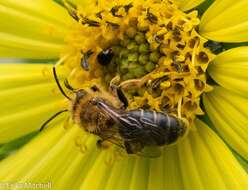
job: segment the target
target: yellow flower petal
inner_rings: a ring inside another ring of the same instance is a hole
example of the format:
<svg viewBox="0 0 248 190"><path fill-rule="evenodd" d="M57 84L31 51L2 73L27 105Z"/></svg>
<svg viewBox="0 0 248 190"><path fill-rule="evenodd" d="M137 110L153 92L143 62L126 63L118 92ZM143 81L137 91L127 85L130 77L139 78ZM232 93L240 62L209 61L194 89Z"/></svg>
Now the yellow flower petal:
<svg viewBox="0 0 248 190"><path fill-rule="evenodd" d="M205 188L208 184L213 187L205 189L245 189L248 185L248 175L245 171L239 164L235 158L227 147L219 137L205 124L197 119L196 124L200 129L198 130L199 136L193 133L193 137L191 141L192 151L196 151L194 155L194 160L196 160L199 167L200 174L201 178L205 183L203 183ZM215 175L215 171L217 175L217 169L220 176ZM201 150L198 155L198 151ZM215 176L215 179L212 177Z"/></svg>
<svg viewBox="0 0 248 190"><path fill-rule="evenodd" d="M182 171L180 167L180 163L178 153L178 147L176 146L171 146L164 148L163 157L162 157L155 159L151 159L150 161L148 189L155 190L172 189L179 190L184 188L184 186L182 176ZM184 155L183 158L185 158Z"/></svg>
<svg viewBox="0 0 248 190"><path fill-rule="evenodd" d="M17 36L6 33L0 33L0 43L2 47L1 48L3 51L0 52L0 57L7 58L45 58L43 59L54 58L59 57L59 54L62 49L63 46L58 44L39 40L37 40L30 38L25 38L21 36ZM21 50L19 53L19 49ZM17 54L14 53L17 52Z"/></svg>
<svg viewBox="0 0 248 190"><path fill-rule="evenodd" d="M248 0L216 0L208 9L204 14L201 21L200 28L200 34L208 39L216 41L227 42L243 42L248 41Z"/></svg>
<svg viewBox="0 0 248 190"><path fill-rule="evenodd" d="M180 9L184 10L182 11L187 11L199 5L206 0L178 0Z"/></svg>
<svg viewBox="0 0 248 190"><path fill-rule="evenodd" d="M86 6L88 4L97 2L94 0L69 0L69 2L73 3L73 4L82 6Z"/></svg>
<svg viewBox="0 0 248 190"><path fill-rule="evenodd" d="M19 151L15 154L0 162L0 182L12 181L17 182L51 182L53 189L101 189L101 188L122 190L127 189L173 189L177 190L186 189L192 190L205 189L245 189L248 184L248 176L225 145L212 130L199 120L196 123L198 130L191 132L186 139L175 146L167 147L163 150L162 157L151 159L143 157L129 156L116 161L111 165L105 163L109 155L109 151L101 151L96 148L94 136L88 137L85 141L89 150L85 153L80 152L78 147L75 146L74 140L82 131L79 127L73 126L66 130L60 125L48 128Z"/></svg>
<svg viewBox="0 0 248 190"><path fill-rule="evenodd" d="M221 87L216 86L213 91L205 95L203 100L206 110L206 111L214 125L216 129L223 138L235 151L241 155L246 159L248 159L248 135L247 131L248 127L248 99L240 96L236 94Z"/></svg>
<svg viewBox="0 0 248 190"><path fill-rule="evenodd" d="M111 173L109 179L107 180L106 189L113 189L124 190L129 189L129 185L132 180L133 172L135 164L135 158L131 156L132 157L127 158L123 160L117 161L111 171ZM119 175L119 179L118 181L118 177Z"/></svg>
<svg viewBox="0 0 248 190"><path fill-rule="evenodd" d="M214 59L212 64L209 65L208 71L212 78L218 83L222 86L228 89L238 93L246 97L248 97L248 55L248 47L241 47L237 48L231 49L220 54Z"/></svg>
<svg viewBox="0 0 248 190"><path fill-rule="evenodd" d="M42 58L53 58L58 56L63 46L64 36L67 30L67 26L72 20L65 9L60 6L56 3L52 1L48 0L39 0L35 1L29 0L20 1L14 0L7 0L5 1L1 1L0 6L1 11L0 14L1 29L0 34L0 47L1 45L0 53L1 57ZM17 52L17 54L13 53Z"/></svg>
<svg viewBox="0 0 248 190"><path fill-rule="evenodd" d="M52 78L52 70L51 65L43 64L38 64L34 65L28 64L0 64L0 101L1 107L0 112L1 116L0 121L0 143L4 143L19 137L37 129L54 113L60 110L64 104L64 100L61 95L60 96L55 82Z"/></svg>

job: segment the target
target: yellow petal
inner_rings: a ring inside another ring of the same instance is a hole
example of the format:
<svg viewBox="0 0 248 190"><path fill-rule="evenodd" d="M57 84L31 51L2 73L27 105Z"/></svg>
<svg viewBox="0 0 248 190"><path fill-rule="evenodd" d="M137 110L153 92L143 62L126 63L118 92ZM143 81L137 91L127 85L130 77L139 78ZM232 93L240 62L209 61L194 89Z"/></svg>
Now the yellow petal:
<svg viewBox="0 0 248 190"><path fill-rule="evenodd" d="M225 145L211 129L201 122L197 121L198 130L191 132L187 139L175 146L164 148L162 156L156 159L151 159L143 157L129 156L116 161L111 165L106 165L106 159L109 153L108 151L101 151L96 149L95 140L92 136L85 139L89 150L85 153L81 153L74 143L75 138L83 131L76 126L73 126L67 130L63 129L62 125L51 127L46 130L15 154L0 162L0 182L6 182L10 181L19 182L51 182L53 189L103 189L101 188L122 190L129 189L147 189L151 190L162 189L178 190L185 189L193 190L204 189L245 189L248 184L248 176Z"/></svg>
<svg viewBox="0 0 248 190"><path fill-rule="evenodd" d="M184 11L187 11L199 5L206 0L178 0L180 9Z"/></svg>
<svg viewBox="0 0 248 190"><path fill-rule="evenodd" d="M213 91L209 93L204 96L204 104L206 111L214 125L216 129L226 142L238 153L246 159L248 159L248 135L247 131L248 127L248 99L240 96L236 94L221 87L216 86Z"/></svg>
<svg viewBox="0 0 248 190"><path fill-rule="evenodd" d="M211 76L217 83L226 88L242 95L243 96L248 97L248 52L248 47L240 47L238 48L231 49L220 54L216 56L216 58L212 61L214 62L209 65L208 71Z"/></svg>
<svg viewBox="0 0 248 190"><path fill-rule="evenodd" d="M2 51L0 53L0 57L5 58L42 58L46 59L59 57L59 53L62 51L63 45L61 44L55 43L39 40L37 40L33 38L25 38L21 36L18 36L6 33L1 33L0 31L0 42ZM17 52L17 54L14 53ZM18 51L21 50L20 52Z"/></svg>
<svg viewBox="0 0 248 190"><path fill-rule="evenodd" d="M76 5L85 6L88 4L92 3L96 3L96 0L70 0L70 2Z"/></svg>
<svg viewBox="0 0 248 190"><path fill-rule="evenodd" d="M1 116L0 121L0 143L4 143L24 135L38 129L51 115L60 110L61 110L64 105L64 98L59 94L58 89L54 80L52 77L52 69L51 65L45 64L38 64L34 65L30 64L0 64L0 102L1 106L0 113Z"/></svg>
<svg viewBox="0 0 248 190"><path fill-rule="evenodd" d="M216 0L208 9L204 14L201 21L200 26L200 34L208 39L216 41L227 42L243 42L248 41L248 0Z"/></svg>
<svg viewBox="0 0 248 190"><path fill-rule="evenodd" d="M197 165L199 165L199 171L203 183L204 187L210 186L213 188L205 188L208 189L246 189L248 182L248 175L245 171L239 164L231 152L220 138L205 124L199 120L196 120L196 124L198 128L198 133L192 133L192 138L190 142L193 152L196 151L194 155L194 160L197 161ZM214 180L213 176L217 177ZM196 152L200 150L200 153ZM218 177L217 172L219 175Z"/></svg>
<svg viewBox="0 0 248 190"><path fill-rule="evenodd" d="M15 0L6 0L0 2L0 10L1 8L0 17L1 26L0 37L0 57L4 57L7 58L11 57L30 58L53 58L58 56L60 51L63 47L64 37L66 33L68 25L72 20L64 8L53 1L47 0L38 0L34 1L30 0L19 1ZM17 52L17 54L13 53Z"/></svg>
<svg viewBox="0 0 248 190"><path fill-rule="evenodd" d="M161 190L166 189L177 190L184 189L184 186L182 176L182 171L180 167L180 163L178 153L178 147L176 146L170 146L165 148L164 149L163 156L159 158L150 160L149 177L148 185L148 189L155 190Z"/></svg>

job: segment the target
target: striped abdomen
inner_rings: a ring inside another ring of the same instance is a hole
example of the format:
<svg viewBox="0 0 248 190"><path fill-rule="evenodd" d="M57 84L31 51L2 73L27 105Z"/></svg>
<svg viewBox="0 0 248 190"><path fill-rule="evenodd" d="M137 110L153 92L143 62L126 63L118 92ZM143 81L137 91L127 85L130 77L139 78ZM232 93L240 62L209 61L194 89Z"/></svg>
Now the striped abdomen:
<svg viewBox="0 0 248 190"><path fill-rule="evenodd" d="M120 128L120 133L122 137L128 141L133 141L142 143L145 146L152 146L157 145L159 146L176 142L178 138L182 136L186 132L186 128L183 122L179 119L175 117L165 113L152 111L148 110L144 110L140 109L141 110L132 110L125 113L121 115L123 122L119 122L123 125Z"/></svg>

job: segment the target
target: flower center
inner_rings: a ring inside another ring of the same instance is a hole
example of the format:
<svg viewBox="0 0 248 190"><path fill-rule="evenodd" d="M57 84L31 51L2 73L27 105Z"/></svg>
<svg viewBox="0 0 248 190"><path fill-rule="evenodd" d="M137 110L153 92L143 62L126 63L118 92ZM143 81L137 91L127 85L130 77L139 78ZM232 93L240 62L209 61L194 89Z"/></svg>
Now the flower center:
<svg viewBox="0 0 248 190"><path fill-rule="evenodd" d="M71 70L71 80L81 86L89 84L93 81L97 81L108 89L110 83L118 83L129 100L129 104L128 109L143 108L166 112L179 117L185 118L192 124L196 115L204 114L200 107L200 96L203 93L212 89L206 82L206 77L205 73L208 65L214 55L204 45L207 40L200 36L197 32L197 26L200 22L197 16L197 11L193 11L189 13L182 12L172 0L142 0L124 1L120 0L118 1L103 1L89 8L88 11L80 7L73 7L67 3L67 8L70 14L77 22L71 27L71 31L66 40L68 45L63 54L69 55L65 63Z"/></svg>

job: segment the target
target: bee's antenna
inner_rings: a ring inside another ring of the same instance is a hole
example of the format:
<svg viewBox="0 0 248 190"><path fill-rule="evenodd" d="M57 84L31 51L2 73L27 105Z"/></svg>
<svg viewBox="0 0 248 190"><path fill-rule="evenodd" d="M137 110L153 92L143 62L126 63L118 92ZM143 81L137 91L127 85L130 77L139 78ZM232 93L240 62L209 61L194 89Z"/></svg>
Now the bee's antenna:
<svg viewBox="0 0 248 190"><path fill-rule="evenodd" d="M44 129L46 125L56 117L62 113L69 111L66 109L64 110L62 110L58 112L51 116L48 120L44 122L40 128L40 132Z"/></svg>
<svg viewBox="0 0 248 190"><path fill-rule="evenodd" d="M60 91L64 96L65 97L69 100L70 100L72 99L68 96L66 94L62 88L59 82L57 75L55 66L53 66L53 72L54 78Z"/></svg>

